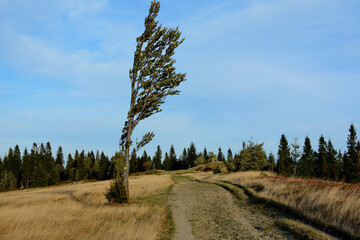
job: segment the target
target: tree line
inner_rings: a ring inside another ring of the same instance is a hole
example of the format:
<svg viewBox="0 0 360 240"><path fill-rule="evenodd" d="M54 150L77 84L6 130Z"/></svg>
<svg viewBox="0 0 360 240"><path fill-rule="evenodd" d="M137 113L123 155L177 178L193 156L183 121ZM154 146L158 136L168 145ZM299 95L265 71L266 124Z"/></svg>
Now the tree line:
<svg viewBox="0 0 360 240"><path fill-rule="evenodd" d="M145 150L139 157L134 150L130 157L130 173L145 172L151 170L175 170L192 168L198 165L214 162L223 162L230 171L265 170L273 171L284 176L296 176L308 178L318 178L337 181L343 181L353 183L360 182L360 142L358 141L355 126L351 124L347 141L347 149L344 153L336 151L330 139L327 142L323 136L319 137L317 152L312 147L310 138L306 136L302 152L296 138L293 143L289 144L285 136L281 136L276 159L272 152L268 156L263 148L264 143L255 143L251 140L247 143L243 142L242 150L234 154L229 147L225 155L219 146L217 153L207 151L206 147L198 153L194 143L190 143L189 148L184 148L181 154L177 156L173 144L165 155L158 144L157 149L151 158ZM68 154L65 166L63 151L60 145L55 156L53 156L51 146L49 142L45 145L41 143L39 148L35 142L30 151L26 149L21 153L18 145L10 149L2 160L0 156L0 192L17 188L27 188L53 185L63 181L77 181L89 179L104 180L115 178L118 169L122 169L124 162L124 157L123 153L117 153L109 159L103 152L81 151L76 150L74 155Z"/></svg>
<svg viewBox="0 0 360 240"><path fill-rule="evenodd" d="M347 149L343 154L340 150L336 151L330 139L328 141L321 135L318 141L318 146L317 151L313 150L309 137L305 138L303 149L301 154L296 139L293 144L289 145L285 135L282 135L278 148L277 159L276 166L274 163L274 156L269 154L269 162L272 162L272 166L277 173L281 175L288 176L294 175L309 178L319 178L328 180L341 181L352 183L356 183L360 182L360 143L357 139L357 135L356 130L353 124L350 124L349 133L347 139Z"/></svg>
<svg viewBox="0 0 360 240"><path fill-rule="evenodd" d="M119 163L121 157L118 153L110 159L102 152L96 151L95 155L93 151L87 153L83 150L79 153L77 149L73 157L70 153L67 157L66 167L64 164L64 157L62 147L59 145L55 158L52 154L51 144L48 142L44 145L42 142L39 147L35 142L29 153L26 147L22 155L17 144L14 149L10 148L8 152L2 160L0 156L0 191L4 191L19 188L27 188L54 185L62 181L77 181L89 179L105 180L113 178L116 171L116 167Z"/></svg>

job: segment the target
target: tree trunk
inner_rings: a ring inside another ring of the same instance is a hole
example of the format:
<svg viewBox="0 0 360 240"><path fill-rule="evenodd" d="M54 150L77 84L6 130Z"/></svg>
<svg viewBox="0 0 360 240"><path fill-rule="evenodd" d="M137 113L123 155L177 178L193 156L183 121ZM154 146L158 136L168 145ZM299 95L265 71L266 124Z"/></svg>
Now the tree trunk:
<svg viewBox="0 0 360 240"><path fill-rule="evenodd" d="M124 176L124 184L126 192L127 197L127 201L129 201L129 171L130 167L129 160L130 155L129 157L130 145L129 147L126 143L125 154L125 160L123 176Z"/></svg>

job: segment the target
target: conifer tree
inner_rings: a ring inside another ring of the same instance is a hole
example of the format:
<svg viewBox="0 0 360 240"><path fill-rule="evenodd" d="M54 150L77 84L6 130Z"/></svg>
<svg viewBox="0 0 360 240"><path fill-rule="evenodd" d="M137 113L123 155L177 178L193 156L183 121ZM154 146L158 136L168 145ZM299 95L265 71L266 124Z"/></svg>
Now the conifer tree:
<svg viewBox="0 0 360 240"><path fill-rule="evenodd" d="M79 164L78 168L79 176L79 180L83 180L87 178L87 171L85 163L85 152L86 151L82 150L79 156ZM109 170L110 162L109 160L107 171ZM108 172L106 172L106 176L111 177Z"/></svg>
<svg viewBox="0 0 360 240"><path fill-rule="evenodd" d="M109 179L108 173L109 167L110 162L108 158L104 153L105 152L101 152L99 166L99 177L102 181L103 180Z"/></svg>
<svg viewBox="0 0 360 240"><path fill-rule="evenodd" d="M225 160L224 155L223 155L221 147L219 147L218 152L218 160L224 162Z"/></svg>
<svg viewBox="0 0 360 240"><path fill-rule="evenodd" d="M138 163L137 158L136 151L133 151L131 155L130 162L130 173L138 172Z"/></svg>
<svg viewBox="0 0 360 240"><path fill-rule="evenodd" d="M169 157L167 152L165 153L164 164L164 170L168 171L171 170L171 161Z"/></svg>
<svg viewBox="0 0 360 240"><path fill-rule="evenodd" d="M33 174L34 164L32 161L31 157L28 153L27 148L25 148L22 159L22 180L24 184L24 187L29 188L31 179Z"/></svg>
<svg viewBox="0 0 360 240"><path fill-rule="evenodd" d="M327 164L326 153L327 144L323 136L321 135L319 139L318 150L316 154L316 161L317 173L317 177L325 179L327 179L329 175L329 168Z"/></svg>
<svg viewBox="0 0 360 240"><path fill-rule="evenodd" d="M51 147L50 142L48 142L46 143L44 161L45 169L47 173L47 185L53 185L60 181L60 178L58 172L56 171L54 159L52 156L52 151Z"/></svg>
<svg viewBox="0 0 360 240"><path fill-rule="evenodd" d="M60 178L60 180L64 181L65 179L65 175L64 160L63 151L61 146L60 145L57 151L55 163L55 168Z"/></svg>
<svg viewBox="0 0 360 240"><path fill-rule="evenodd" d="M160 147L158 144L157 149L155 153L155 155L153 159L154 164L156 169L162 169L162 152Z"/></svg>
<svg viewBox="0 0 360 240"><path fill-rule="evenodd" d="M353 124L351 124L349 130L349 134L347 138L347 150L344 155L344 160L343 173L347 182L358 182L360 179L357 179L358 164L358 153L356 143L357 145L357 137L356 130Z"/></svg>
<svg viewBox="0 0 360 240"><path fill-rule="evenodd" d="M39 162L34 170L34 177L33 181L32 186L36 187L40 187L47 186L47 174L41 162L40 163Z"/></svg>
<svg viewBox="0 0 360 240"><path fill-rule="evenodd" d="M192 141L187 151L187 165L189 165L185 167L193 167L196 165L194 164L196 159L197 159L197 154L195 145Z"/></svg>
<svg viewBox="0 0 360 240"><path fill-rule="evenodd" d="M16 187L20 187L21 175L21 165L22 161L21 157L21 153L18 145L16 145L14 149L14 152L12 161L10 164L10 170L14 175L17 180L18 186Z"/></svg>
<svg viewBox="0 0 360 240"><path fill-rule="evenodd" d="M180 161L179 166L179 168L182 169L186 169L188 165L187 154L187 149L185 148L184 147L183 152L180 158L179 163Z"/></svg>
<svg viewBox="0 0 360 240"><path fill-rule="evenodd" d="M278 148L278 157L276 167L275 169L277 173L281 174L279 175L284 175L288 176L292 174L293 174L293 166L292 164L293 162L290 156L290 148L288 144L288 142L284 134L282 134Z"/></svg>
<svg viewBox="0 0 360 240"><path fill-rule="evenodd" d="M315 155L311 145L310 137L306 136L303 148L303 151L300 159L298 165L297 175L299 175L305 177L311 178L316 176L316 170Z"/></svg>
<svg viewBox="0 0 360 240"><path fill-rule="evenodd" d="M208 163L209 161L209 157L206 147L204 147L203 154L204 160L205 158L205 163Z"/></svg>
<svg viewBox="0 0 360 240"><path fill-rule="evenodd" d="M273 154L274 153L270 153L268 157L268 170L273 172L274 171L275 163L275 158Z"/></svg>
<svg viewBox="0 0 360 240"><path fill-rule="evenodd" d="M177 159L174 147L172 144L169 151L169 155L170 169L172 170L176 170L177 160Z"/></svg>
<svg viewBox="0 0 360 240"><path fill-rule="evenodd" d="M330 139L329 139L327 144L326 147L326 157L328 169L328 172L327 179L332 180L338 181L340 176L339 166L337 164L337 152L334 148L332 143Z"/></svg>
<svg viewBox="0 0 360 240"><path fill-rule="evenodd" d="M139 160L138 162L139 166L138 164L138 170L139 172L143 172L147 170L144 167L144 163L148 161L151 161L151 159L148 155L145 149L143 153L143 154Z"/></svg>
<svg viewBox="0 0 360 240"><path fill-rule="evenodd" d="M231 163L233 162L233 155L231 150L229 147L227 154L227 161Z"/></svg>
<svg viewBox="0 0 360 240"><path fill-rule="evenodd" d="M131 136L135 128L139 122L161 111L161 106L165 101L166 97L170 95L176 95L181 92L175 89L180 85L180 83L186 80L185 74L176 73L174 65L175 61L172 57L176 48L185 40L181 38L181 32L176 28L174 29L162 27L156 20L160 7L160 3L155 0L151 2L149 14L145 19L145 29L142 35L136 39L137 43L134 58L133 67L129 70L129 75L131 82L131 94L130 107L121 138L121 145L125 154L125 163L123 175L124 185L127 200L129 196L129 184L128 179L130 166L129 162L130 158L130 148L132 144ZM154 132L148 132L143 137L141 141L136 143L135 149L138 150L149 142L154 138Z"/></svg>
<svg viewBox="0 0 360 240"><path fill-rule="evenodd" d="M12 170L14 166L13 167L14 163L13 165L14 159L14 152L12 148L10 146L7 156L5 156L4 161L4 168L7 173L10 172L12 172Z"/></svg>
<svg viewBox="0 0 360 240"><path fill-rule="evenodd" d="M75 174L74 161L71 155L72 154L68 154L66 168L66 174L68 179L74 181Z"/></svg>

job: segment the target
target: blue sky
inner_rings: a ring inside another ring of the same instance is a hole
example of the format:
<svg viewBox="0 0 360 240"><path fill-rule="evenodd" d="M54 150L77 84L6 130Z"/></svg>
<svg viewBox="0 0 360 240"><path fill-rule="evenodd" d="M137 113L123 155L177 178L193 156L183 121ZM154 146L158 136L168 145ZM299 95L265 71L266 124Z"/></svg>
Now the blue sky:
<svg viewBox="0 0 360 240"><path fill-rule="evenodd" d="M353 123L360 128L360 112L358 106L360 99L360 0L312 0L253 0L242 1L188 0L178 1L162 0L158 19L164 26L171 27L179 26L186 40L177 50L175 55L177 71L187 73L187 81L180 87L182 94L169 97L163 107L164 111L142 122L133 134L140 138L145 131L154 130L157 136L145 149L152 154L158 143L166 152L173 143L178 154L193 141L200 151L205 145L209 151L216 151L221 146L224 152L231 147L234 153L240 150L244 141L264 142L266 151L276 153L280 137L283 132L291 143L296 136L302 144L306 135L310 136L314 149L320 135L331 139L336 148L345 149L349 125ZM72 153L77 149L99 149L111 156L118 148L118 143L129 106L130 86L128 71L132 63L136 37L142 34L144 20L150 4L149 0L124 1L96 0L0 0L0 155L4 156L8 148L19 144L22 151L25 147L31 148L33 142L51 142L54 150L61 144L65 153Z"/></svg>

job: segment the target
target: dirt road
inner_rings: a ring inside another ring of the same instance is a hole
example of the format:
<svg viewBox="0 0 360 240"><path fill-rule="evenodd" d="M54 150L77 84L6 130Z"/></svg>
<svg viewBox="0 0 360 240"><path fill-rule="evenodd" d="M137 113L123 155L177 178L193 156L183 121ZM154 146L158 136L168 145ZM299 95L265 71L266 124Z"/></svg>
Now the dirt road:
<svg viewBox="0 0 360 240"><path fill-rule="evenodd" d="M213 184L196 182L184 177L175 177L176 182L169 200L173 213L173 217L175 225L174 240L209 239L294 239L290 234L275 227L274 222L277 216L271 216L271 213L265 215L263 209L259 209L255 206L247 203L246 199L242 200L238 200L230 193L224 189Z"/></svg>

